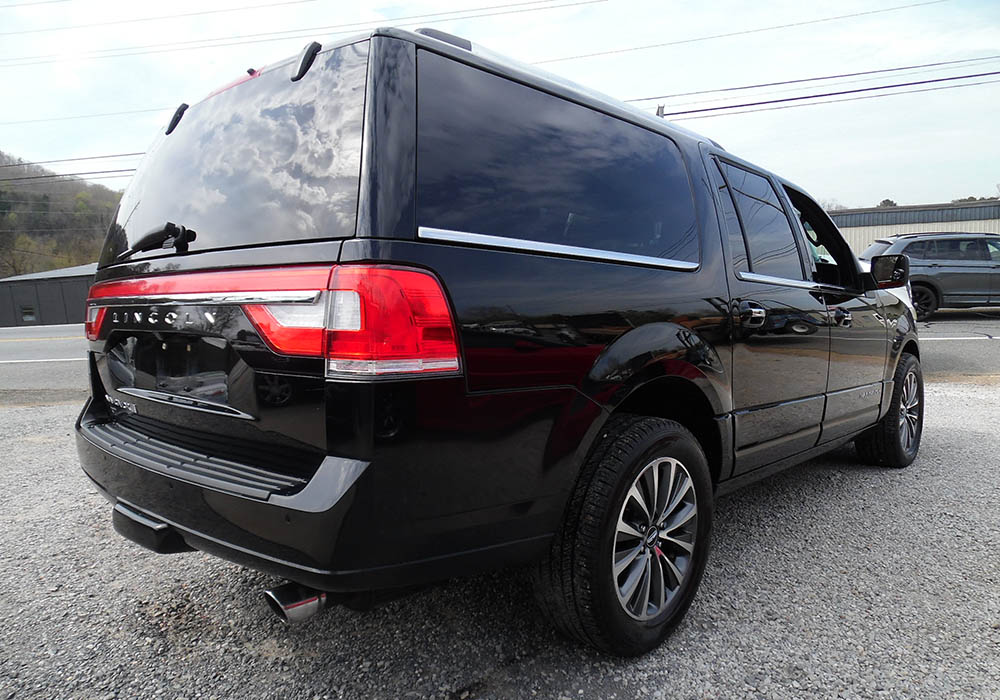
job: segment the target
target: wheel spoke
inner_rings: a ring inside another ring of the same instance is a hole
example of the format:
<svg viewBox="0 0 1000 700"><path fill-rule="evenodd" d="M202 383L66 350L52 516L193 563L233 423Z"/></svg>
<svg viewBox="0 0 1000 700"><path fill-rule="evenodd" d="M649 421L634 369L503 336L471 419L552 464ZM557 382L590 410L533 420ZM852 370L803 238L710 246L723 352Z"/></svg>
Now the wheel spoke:
<svg viewBox="0 0 1000 700"><path fill-rule="evenodd" d="M614 564L614 576L617 578L625 568L629 566L643 551L643 545L641 544L626 553Z"/></svg>
<svg viewBox="0 0 1000 700"><path fill-rule="evenodd" d="M617 528L617 532L635 538L641 539L645 536L641 532L632 525L624 520L620 519Z"/></svg>
<svg viewBox="0 0 1000 700"><path fill-rule="evenodd" d="M638 487L638 481L631 488L628 494L628 498L638 503L648 519L651 517L650 512Z"/></svg>
<svg viewBox="0 0 1000 700"><path fill-rule="evenodd" d="M693 552L694 546L693 544L673 537L665 533L661 533L659 536L660 540L677 546L689 553Z"/></svg>
<svg viewBox="0 0 1000 700"><path fill-rule="evenodd" d="M655 600L656 600L657 612L662 609L666 601L666 579L661 560L661 555L654 558L653 572L656 585Z"/></svg>
<svg viewBox="0 0 1000 700"><path fill-rule="evenodd" d="M628 604L639 585L643 576L645 569L646 558L645 557L633 563L624 584L619 590L625 604Z"/></svg>
<svg viewBox="0 0 1000 700"><path fill-rule="evenodd" d="M667 532L671 532L679 528L687 523L697 514L697 506L693 503L682 510L669 522L665 524L663 529Z"/></svg>
<svg viewBox="0 0 1000 700"><path fill-rule="evenodd" d="M648 617L649 599L650 599L652 570L651 559L648 555L645 560L638 599L639 605L636 611L640 617Z"/></svg>
<svg viewBox="0 0 1000 700"><path fill-rule="evenodd" d="M682 474L680 483L674 492L670 501L659 515L658 521L662 521L666 518L675 510L677 506L693 485L692 481L686 474Z"/></svg>
<svg viewBox="0 0 1000 700"><path fill-rule="evenodd" d="M684 573L680 571L673 561L668 556L663 556L661 559L669 568L674 579L676 585L672 587L672 590L679 587L684 577Z"/></svg>

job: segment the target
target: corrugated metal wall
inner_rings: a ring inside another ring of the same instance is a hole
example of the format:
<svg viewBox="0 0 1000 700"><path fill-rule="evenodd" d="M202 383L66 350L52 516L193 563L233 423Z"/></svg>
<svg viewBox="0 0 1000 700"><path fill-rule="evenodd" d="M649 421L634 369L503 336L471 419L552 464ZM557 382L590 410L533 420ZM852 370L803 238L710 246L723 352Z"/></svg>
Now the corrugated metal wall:
<svg viewBox="0 0 1000 700"><path fill-rule="evenodd" d="M895 235L910 233L954 232L989 233L1000 233L1000 203L996 200L917 206L906 206L834 211L829 214L854 250L859 253L869 246L875 239Z"/></svg>
<svg viewBox="0 0 1000 700"><path fill-rule="evenodd" d="M14 281L0 283L0 327L8 326L80 323L84 321L86 297L92 280L91 276Z"/></svg>
<svg viewBox="0 0 1000 700"><path fill-rule="evenodd" d="M925 223L847 227L838 225L842 234L855 252L859 253L869 246L875 239L899 234L933 232L945 232L1000 233L1000 218L987 220Z"/></svg>

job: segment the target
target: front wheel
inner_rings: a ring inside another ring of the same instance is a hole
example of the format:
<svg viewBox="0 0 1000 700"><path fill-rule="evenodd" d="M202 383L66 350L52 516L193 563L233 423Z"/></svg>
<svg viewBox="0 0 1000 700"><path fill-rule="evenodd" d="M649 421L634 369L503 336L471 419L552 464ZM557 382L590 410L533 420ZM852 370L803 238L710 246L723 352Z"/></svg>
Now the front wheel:
<svg viewBox="0 0 1000 700"><path fill-rule="evenodd" d="M669 420L637 416L613 417L583 469L561 529L546 560L537 568L534 578L536 597L544 614L564 633L608 653L626 656L642 654L658 646L683 617L692 602L707 560L713 512L713 492L707 461L697 439L681 425Z"/></svg>
<svg viewBox="0 0 1000 700"><path fill-rule="evenodd" d="M924 391L920 362L916 356L904 352L900 358L894 376L893 392L889 409L884 417L875 426L856 438L855 443L859 455L865 463L901 468L913 462L918 452L922 435Z"/></svg>

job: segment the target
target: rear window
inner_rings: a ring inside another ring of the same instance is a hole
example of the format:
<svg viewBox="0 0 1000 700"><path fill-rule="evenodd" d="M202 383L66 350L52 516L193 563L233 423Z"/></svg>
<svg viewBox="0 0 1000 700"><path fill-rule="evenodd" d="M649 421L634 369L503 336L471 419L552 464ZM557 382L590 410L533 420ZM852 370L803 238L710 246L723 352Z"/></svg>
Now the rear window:
<svg viewBox="0 0 1000 700"><path fill-rule="evenodd" d="M869 260L873 257L883 254L891 245L891 242L875 241L859 255L859 259ZM906 253L910 253L909 248Z"/></svg>
<svg viewBox="0 0 1000 700"><path fill-rule="evenodd" d="M369 43L365 41L319 53L311 70L299 82L290 82L291 65L279 65L190 107L172 134L163 137L151 148L122 199L101 257L101 264L109 264L141 236L170 222L197 231L191 252L246 245L353 236L355 231L360 172L365 83ZM135 255L132 260L163 253L156 250Z"/></svg>
<svg viewBox="0 0 1000 700"><path fill-rule="evenodd" d="M424 51L418 55L418 98L417 217L421 226L691 262L698 261L698 230L688 173L677 146L669 138L506 79Z"/></svg>

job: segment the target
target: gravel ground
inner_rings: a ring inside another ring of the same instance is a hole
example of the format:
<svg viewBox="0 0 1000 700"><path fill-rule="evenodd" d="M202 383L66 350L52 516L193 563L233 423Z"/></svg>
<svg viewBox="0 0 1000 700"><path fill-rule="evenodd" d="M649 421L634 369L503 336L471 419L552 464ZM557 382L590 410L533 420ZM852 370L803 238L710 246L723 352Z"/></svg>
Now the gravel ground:
<svg viewBox="0 0 1000 700"><path fill-rule="evenodd" d="M5 477L0 502L0 698L90 698L539 697L666 698L775 697L1000 698L1000 458L992 425L1000 411L1000 397L993 387L939 383L927 388L928 418L921 456L908 470L888 471L856 466L848 448L719 500L714 550L699 596L685 621L662 649L637 660L608 659L557 637L538 617L523 577L509 573L453 582L365 614L336 608L295 629L284 626L267 610L259 591L275 580L198 553L162 557L119 538L110 527L110 507L79 471L71 433L79 403L50 405L0 404L0 446Z"/></svg>

